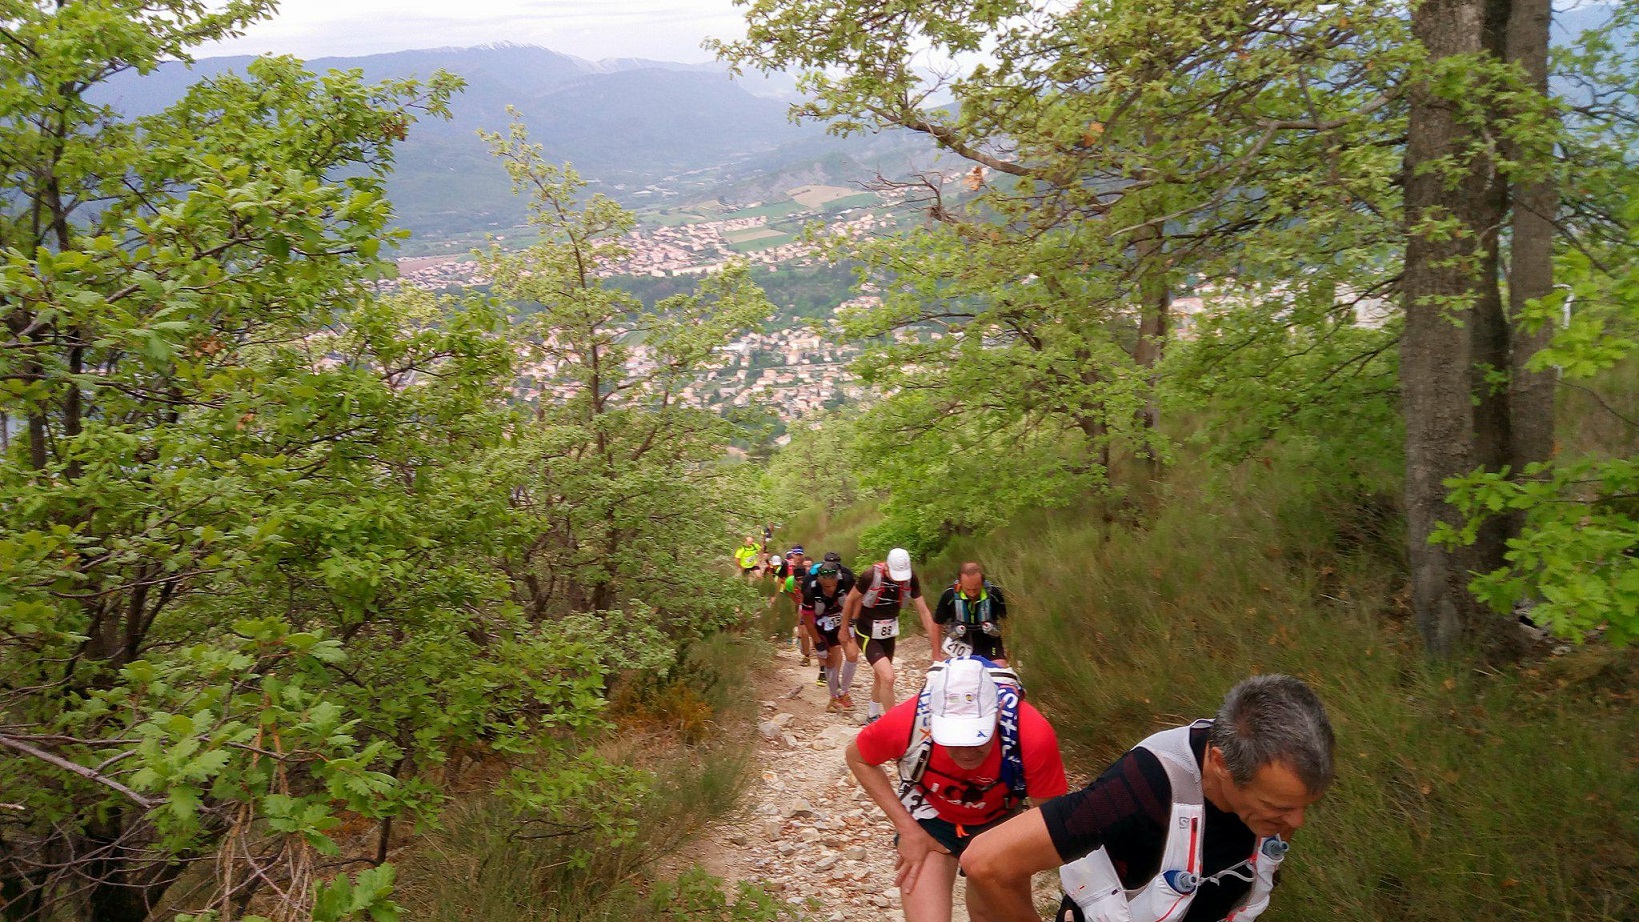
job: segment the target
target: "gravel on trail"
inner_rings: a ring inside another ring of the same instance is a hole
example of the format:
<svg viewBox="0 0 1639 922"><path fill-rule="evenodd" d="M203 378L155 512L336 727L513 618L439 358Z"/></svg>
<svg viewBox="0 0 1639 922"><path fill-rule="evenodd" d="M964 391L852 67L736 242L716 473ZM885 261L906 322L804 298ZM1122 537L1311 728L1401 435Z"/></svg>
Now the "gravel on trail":
<svg viewBox="0 0 1639 922"><path fill-rule="evenodd" d="M812 898L819 908L811 916L829 922L903 922L898 889L893 885L895 856L892 826L865 794L845 765L844 750L864 722L873 674L862 658L852 688L853 712L827 712L828 690L815 684L817 665L802 667L799 652L781 645L773 665L759 680L760 695L754 776L737 812L710 826L686 856L730 883L745 881L763 885L771 893L797 904ZM927 641L918 635L902 636L896 661L896 696L900 701L919 686L929 664ZM957 880L953 922L967 922L962 881Z"/></svg>

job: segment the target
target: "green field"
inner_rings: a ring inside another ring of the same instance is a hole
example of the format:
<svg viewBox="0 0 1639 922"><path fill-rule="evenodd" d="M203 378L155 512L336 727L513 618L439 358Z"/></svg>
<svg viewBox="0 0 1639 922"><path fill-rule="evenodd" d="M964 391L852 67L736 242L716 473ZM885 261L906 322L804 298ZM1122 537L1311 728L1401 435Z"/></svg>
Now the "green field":
<svg viewBox="0 0 1639 922"><path fill-rule="evenodd" d="M789 243L797 238L796 234L781 232L773 232L771 235L729 244L729 249L738 253L745 253L756 252Z"/></svg>
<svg viewBox="0 0 1639 922"><path fill-rule="evenodd" d="M661 211L639 214L639 222L665 227L673 227L716 220L720 217L702 214L705 209L699 209L688 211Z"/></svg>
<svg viewBox="0 0 1639 922"><path fill-rule="evenodd" d="M766 217L772 219L783 217L806 210L804 206L793 200L783 200L764 203L752 208L748 208L732 212L724 215L724 219L732 219L758 217Z"/></svg>

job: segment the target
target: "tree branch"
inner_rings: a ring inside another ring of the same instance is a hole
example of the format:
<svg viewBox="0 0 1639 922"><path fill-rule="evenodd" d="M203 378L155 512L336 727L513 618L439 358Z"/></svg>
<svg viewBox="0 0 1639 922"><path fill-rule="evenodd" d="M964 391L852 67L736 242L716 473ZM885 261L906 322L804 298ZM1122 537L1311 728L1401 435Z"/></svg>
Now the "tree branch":
<svg viewBox="0 0 1639 922"><path fill-rule="evenodd" d="M117 781L92 769L40 749L22 741L5 735L0 735L0 744L119 792L144 809L153 809L156 803Z"/></svg>

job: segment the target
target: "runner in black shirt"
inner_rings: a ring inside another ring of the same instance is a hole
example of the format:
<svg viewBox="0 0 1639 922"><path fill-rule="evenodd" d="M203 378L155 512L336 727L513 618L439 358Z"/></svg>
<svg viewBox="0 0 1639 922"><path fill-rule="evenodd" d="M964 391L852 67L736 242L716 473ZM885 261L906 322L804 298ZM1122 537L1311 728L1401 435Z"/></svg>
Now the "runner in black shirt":
<svg viewBox="0 0 1639 922"><path fill-rule="evenodd" d="M859 656L857 646L845 648L839 636L847 594L852 585L845 587L841 575L839 563L827 561L821 563L815 576L806 581L803 598L804 620L816 634L815 648L824 650L824 674L830 697L827 710L850 710L854 707L850 692Z"/></svg>
<svg viewBox="0 0 1639 922"><path fill-rule="evenodd" d="M1320 701L1304 683L1287 675L1264 675L1244 680L1228 693L1214 720L1158 733L1121 758L1087 788L1050 801L976 838L961 861L969 877L969 905L975 922L1039 922L1030 895L1030 874L1064 864L1065 881L1099 881L1098 866L1106 859L1116 884L1071 889L1096 918L1103 918L1113 902L1116 916L1139 922L1154 922L1183 904L1182 922L1215 922L1234 914L1238 922L1250 922L1267 904L1275 871L1285 854L1286 842L1306 819L1306 809L1323 795L1333 779L1333 733ZM1057 918L1063 922L1078 922L1087 916L1068 897Z"/></svg>
<svg viewBox="0 0 1639 922"><path fill-rule="evenodd" d="M919 580L913 571L908 551L896 547L888 555L887 560L863 571L848 599L844 617L844 643L855 650L863 643L866 657L874 673L872 701L868 711L867 722L874 721L895 704L893 656L899 625L900 611L907 600L914 602L933 649L933 659L937 662L939 641L929 608L922 596Z"/></svg>
<svg viewBox="0 0 1639 922"><path fill-rule="evenodd" d="M1126 889L1137 890L1162 871L1160 864L1172 804L1171 783L1157 756L1145 749L1130 750L1091 785L1043 804L1042 816L1058 854L1067 862L1102 847L1106 849ZM1258 837L1234 813L1223 811L1207 800L1201 878L1210 880L1213 875L1242 862L1252 851ZM1250 891L1250 882L1232 875L1200 887L1181 922L1217 922L1240 904ZM1210 728L1192 728L1189 745L1198 763L1204 758ZM1066 897L1058 919L1082 922L1082 915Z"/></svg>
<svg viewBox="0 0 1639 922"><path fill-rule="evenodd" d="M980 563L969 561L961 565L957 583L944 591L934 609L933 620L944 627L944 638L941 654L950 656L979 655L1001 666L1008 665L998 623L1007 616L1007 606L1001 589L986 580Z"/></svg>

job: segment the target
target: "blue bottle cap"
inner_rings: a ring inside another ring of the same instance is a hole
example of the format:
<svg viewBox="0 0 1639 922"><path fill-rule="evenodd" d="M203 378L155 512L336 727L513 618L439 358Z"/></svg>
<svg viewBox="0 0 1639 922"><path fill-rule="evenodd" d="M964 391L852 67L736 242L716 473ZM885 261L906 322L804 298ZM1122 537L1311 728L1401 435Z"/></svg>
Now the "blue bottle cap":
<svg viewBox="0 0 1639 922"><path fill-rule="evenodd" d="M1162 876L1166 885L1181 895L1188 895L1194 892L1199 886L1199 877L1193 873L1186 870L1170 870L1164 872Z"/></svg>

